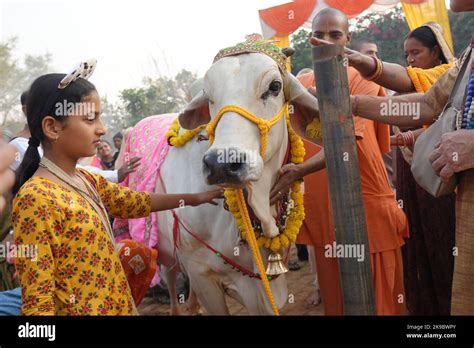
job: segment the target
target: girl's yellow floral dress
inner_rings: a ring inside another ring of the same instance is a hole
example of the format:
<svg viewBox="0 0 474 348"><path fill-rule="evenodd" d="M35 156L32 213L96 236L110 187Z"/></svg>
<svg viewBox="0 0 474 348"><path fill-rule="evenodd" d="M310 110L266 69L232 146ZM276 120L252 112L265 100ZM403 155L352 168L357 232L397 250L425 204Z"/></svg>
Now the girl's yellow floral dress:
<svg viewBox="0 0 474 348"><path fill-rule="evenodd" d="M35 176L29 179L21 188L13 202L12 221L16 245L37 246L38 256L33 258L20 257L16 259L16 267L22 288L22 311L24 315L133 315L132 297L128 287L127 280L118 255L97 213L90 204L77 193L45 178ZM95 186L110 216L125 218L135 218L149 216L151 208L151 198L149 193L134 191L106 181L103 177L82 171Z"/></svg>

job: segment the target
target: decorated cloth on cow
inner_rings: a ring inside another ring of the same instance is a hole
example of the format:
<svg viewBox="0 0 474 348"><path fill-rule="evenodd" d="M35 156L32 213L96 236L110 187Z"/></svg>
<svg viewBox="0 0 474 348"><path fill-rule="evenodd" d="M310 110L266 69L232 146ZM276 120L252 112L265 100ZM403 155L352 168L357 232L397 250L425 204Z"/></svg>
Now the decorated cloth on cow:
<svg viewBox="0 0 474 348"><path fill-rule="evenodd" d="M137 191L154 192L159 178L158 174L169 150L169 146L166 140L165 134L172 123L177 116L176 114L164 114L166 115L152 116L147 118L139 122L130 133L125 142L124 154L125 158L131 158L137 156L141 157L141 165L124 180L120 185L129 187ZM119 242L125 239L132 239L155 249L159 241L159 224L157 218L157 214L151 214L145 218L122 220L124 219L115 219L113 226L115 238ZM153 286L159 283L159 275L157 271L151 285Z"/></svg>

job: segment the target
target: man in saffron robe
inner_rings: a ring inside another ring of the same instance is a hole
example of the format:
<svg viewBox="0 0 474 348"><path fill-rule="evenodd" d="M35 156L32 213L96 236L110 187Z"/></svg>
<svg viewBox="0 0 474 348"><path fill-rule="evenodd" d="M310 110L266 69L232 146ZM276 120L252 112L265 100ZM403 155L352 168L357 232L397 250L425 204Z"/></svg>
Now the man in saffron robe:
<svg viewBox="0 0 474 348"><path fill-rule="evenodd" d="M365 211L377 315L405 315L405 300L403 282L403 268L400 248L403 244L403 237L408 237L408 223L403 211L399 208L389 183L381 154L390 151L389 134L389 126L354 116L354 123L362 189ZM325 169L324 150L318 146L305 141L306 161L299 165L289 165L282 168L280 178L271 193L272 201L276 200L289 185L296 180L305 177L305 191L304 200L307 219L304 223L297 242L314 246L315 251L318 277L326 315L342 315L344 311L339 272L338 259L324 256L328 246L332 246L335 239L335 234L331 208L327 174ZM333 9L323 9L315 18L312 25L313 36L338 44L345 45L349 44L351 37L348 27L347 17L340 11ZM383 88L372 82L367 81L352 67L347 67L350 95L384 96ZM314 75L310 73L299 77L300 82L306 87L314 86ZM319 126L313 122L306 130L310 132Z"/></svg>

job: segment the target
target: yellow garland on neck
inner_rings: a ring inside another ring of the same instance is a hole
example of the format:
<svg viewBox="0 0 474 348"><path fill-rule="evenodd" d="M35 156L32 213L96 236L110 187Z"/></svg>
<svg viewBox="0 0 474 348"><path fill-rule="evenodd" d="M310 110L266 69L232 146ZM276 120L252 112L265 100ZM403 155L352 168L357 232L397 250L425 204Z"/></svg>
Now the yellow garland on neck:
<svg viewBox="0 0 474 348"><path fill-rule="evenodd" d="M297 236L302 225L305 215L303 201L303 194L301 191L301 182L298 181L292 184L290 203L293 207L287 219L286 227L278 236L271 238L266 237L260 232L254 231L259 246L269 249L273 252L277 252L284 248L288 248L291 242L296 242ZM243 239L249 242L246 230L247 230L244 218L245 213L239 207L236 189L225 189L224 195L228 206L236 221ZM179 147L183 146L196 135L200 133L206 126L201 126L193 130L186 131L179 135L180 127L178 120L176 118L166 135L169 144L173 146ZM290 126L289 114L287 111L285 116L289 135L290 146L291 162L297 164L304 162L305 151L303 142Z"/></svg>

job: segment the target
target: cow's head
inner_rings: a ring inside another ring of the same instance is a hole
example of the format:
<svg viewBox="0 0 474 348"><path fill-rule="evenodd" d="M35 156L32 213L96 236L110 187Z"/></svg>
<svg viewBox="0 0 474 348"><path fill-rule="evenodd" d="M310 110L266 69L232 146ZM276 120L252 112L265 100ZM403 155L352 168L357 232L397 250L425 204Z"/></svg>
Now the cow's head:
<svg viewBox="0 0 474 348"><path fill-rule="evenodd" d="M210 123L213 143L203 157L203 171L208 183L226 186L241 187L260 179L265 165L273 159L287 141L287 133L285 117L278 118L286 102L290 103L289 109L291 118L297 123L293 126L299 135L318 112L317 100L290 74L282 72L281 64L264 53L245 53L218 59L207 72L204 79L204 89L196 95L179 118L181 126L186 129L193 129L201 125ZM258 125L252 117L245 118L244 114L266 120L275 120L274 125L269 129L266 144L262 144L263 127Z"/></svg>

